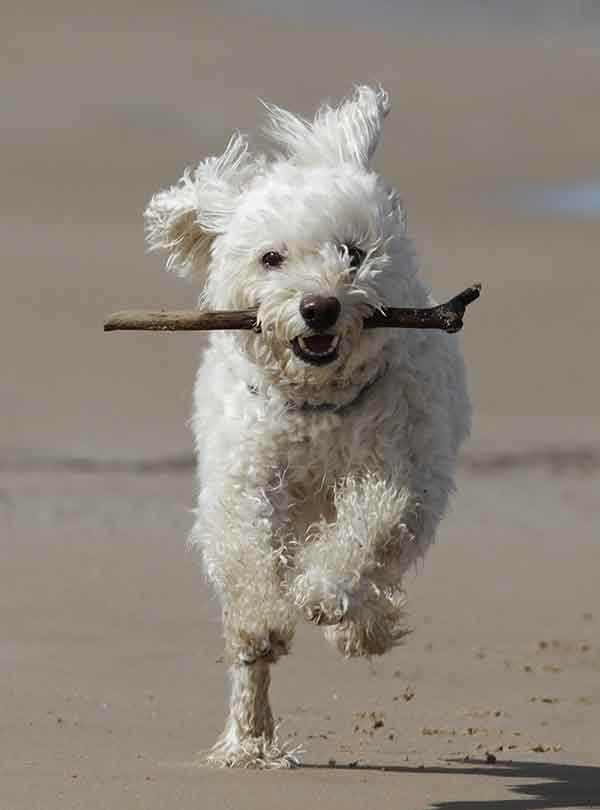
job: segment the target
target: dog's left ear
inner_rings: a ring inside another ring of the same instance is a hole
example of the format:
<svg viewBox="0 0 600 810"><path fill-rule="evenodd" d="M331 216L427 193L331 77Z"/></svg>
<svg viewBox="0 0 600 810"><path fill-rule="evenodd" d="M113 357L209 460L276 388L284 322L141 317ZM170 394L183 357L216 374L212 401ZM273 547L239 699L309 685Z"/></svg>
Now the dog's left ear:
<svg viewBox="0 0 600 810"><path fill-rule="evenodd" d="M307 122L282 109L267 105L271 118L268 133L285 149L290 161L304 165L337 165L341 163L350 163L367 171L379 141L384 120L390 108L389 95L380 87L376 89L366 86L356 87L354 94L337 108L325 106L318 111L313 122Z"/></svg>
<svg viewBox="0 0 600 810"><path fill-rule="evenodd" d="M230 141L223 155L206 159L194 171L187 169L177 184L153 196L144 214L147 240L150 250L164 249L168 252L167 269L183 277L201 274L206 270L210 261L211 247L215 237L225 230L235 208L237 198L253 169L254 164L248 152L247 143L243 136L236 134Z"/></svg>

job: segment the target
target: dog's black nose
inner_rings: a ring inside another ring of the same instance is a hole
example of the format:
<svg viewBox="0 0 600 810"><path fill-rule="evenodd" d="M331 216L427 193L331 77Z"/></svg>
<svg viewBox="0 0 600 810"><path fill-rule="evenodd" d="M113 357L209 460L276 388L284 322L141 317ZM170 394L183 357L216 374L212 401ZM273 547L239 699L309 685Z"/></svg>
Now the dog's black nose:
<svg viewBox="0 0 600 810"><path fill-rule="evenodd" d="M308 295L301 300L300 305L300 312L307 325L311 328L318 331L323 331L334 325L338 318L341 310L341 305L338 299L332 296L326 297L315 295Z"/></svg>

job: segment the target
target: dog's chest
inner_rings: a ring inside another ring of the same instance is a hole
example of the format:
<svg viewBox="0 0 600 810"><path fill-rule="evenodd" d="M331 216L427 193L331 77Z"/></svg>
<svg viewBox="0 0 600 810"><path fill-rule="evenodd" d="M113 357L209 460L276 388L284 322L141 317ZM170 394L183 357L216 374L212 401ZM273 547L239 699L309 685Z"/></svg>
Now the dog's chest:
<svg viewBox="0 0 600 810"><path fill-rule="evenodd" d="M399 447L402 426L398 420L394 423L390 421L380 403L375 398L370 402L344 410L340 413L304 410L287 414L276 439L288 482L308 493L331 487L335 482L359 470L382 469L389 466L392 446Z"/></svg>
<svg viewBox="0 0 600 810"><path fill-rule="evenodd" d="M195 409L192 423L196 437L203 481L228 473L243 481L268 489L279 486L284 480L293 500L310 499L331 489L340 479L369 470L382 472L387 476L400 472L408 465L409 425L407 396L400 379L391 370L355 402L336 411L325 408L292 407L284 398L260 394L245 382L230 375L223 379L223 366L205 364L196 384ZM218 468L213 462L219 458Z"/></svg>

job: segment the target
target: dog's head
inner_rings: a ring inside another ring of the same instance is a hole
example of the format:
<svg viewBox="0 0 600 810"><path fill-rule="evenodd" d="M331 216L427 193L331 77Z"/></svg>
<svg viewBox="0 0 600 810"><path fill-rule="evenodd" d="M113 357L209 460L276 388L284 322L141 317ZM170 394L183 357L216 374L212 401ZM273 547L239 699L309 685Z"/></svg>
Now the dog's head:
<svg viewBox="0 0 600 810"><path fill-rule="evenodd" d="M370 167L390 103L385 91L362 87L337 108L323 107L310 123L278 108L269 107L269 133L282 151L271 160L250 155L245 138L236 134L222 156L207 159L192 172L187 171L177 185L154 196L146 212L149 246L168 250L167 267L183 276L197 275L205 279L203 302L212 309L241 309L258 306L262 334L238 334L235 341L251 360L269 371L272 380L282 379L291 384L318 384L349 379L379 353L389 330L362 333L363 319L379 306L403 304L415 269L411 247L405 235L405 219L399 196Z"/></svg>

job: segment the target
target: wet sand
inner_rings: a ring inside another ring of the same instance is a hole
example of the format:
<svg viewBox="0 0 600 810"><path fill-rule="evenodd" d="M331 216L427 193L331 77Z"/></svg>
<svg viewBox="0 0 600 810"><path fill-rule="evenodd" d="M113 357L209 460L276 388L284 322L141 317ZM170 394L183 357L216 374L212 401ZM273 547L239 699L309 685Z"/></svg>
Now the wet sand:
<svg viewBox="0 0 600 810"><path fill-rule="evenodd" d="M195 807L235 808L404 806L478 810L600 806L599 729L600 599L597 586L600 450L597 360L600 229L595 221L522 214L507 201L514 186L569 184L594 179L600 140L600 51L591 31L554 34L361 31L350 23L315 26L173 5L168 9L117 4L87 10L64 0L48 9L22 5L7 14L0 76L4 105L0 152L4 197L0 236L4 273L0 345L3 367L0 431L0 636L2 727L0 746L0 810ZM469 311L463 337L476 415L472 440L464 453L457 498L426 565L408 588L413 633L402 648L374 663L339 661L311 627L300 631L292 657L275 668L273 698L282 733L305 747L305 768L289 773L214 772L194 766L196 752L212 744L224 721L226 693L217 606L184 542L194 498L188 419L192 379L203 339L193 335L102 334L104 315L123 307L191 306L195 289L162 273L160 258L144 256L141 211L152 192L176 180L184 166L222 148L231 130L258 131L260 96L308 115L323 96L340 97L356 82L378 81L390 90L394 104L377 164L402 189L425 274L440 299L479 279L485 294Z"/></svg>
<svg viewBox="0 0 600 810"><path fill-rule="evenodd" d="M291 656L274 667L272 698L282 737L303 747L303 767L293 772L214 771L197 766L197 752L212 745L224 721L228 693L217 606L182 541L189 526L192 485L189 473L84 474L5 472L0 479L2 517L13 542L2 560L2 654L3 726L0 807L4 810L43 808L270 808L395 806L444 808L523 808L599 806L598 728L600 721L600 667L597 522L598 475L552 474L544 470L461 476L459 497L422 572L408 583L411 635L392 655L369 662L343 662L329 649L317 628L301 628Z"/></svg>

